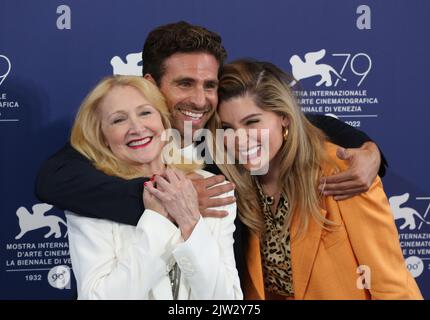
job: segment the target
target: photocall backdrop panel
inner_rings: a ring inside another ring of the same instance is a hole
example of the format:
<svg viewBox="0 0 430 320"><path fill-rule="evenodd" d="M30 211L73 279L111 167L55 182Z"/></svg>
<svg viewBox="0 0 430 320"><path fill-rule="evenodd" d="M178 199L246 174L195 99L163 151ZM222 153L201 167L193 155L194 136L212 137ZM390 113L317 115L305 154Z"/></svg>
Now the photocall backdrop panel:
<svg viewBox="0 0 430 320"><path fill-rule="evenodd" d="M180 1L97 0L87 1L62 1L0 0L0 150L1 222L0 245L0 299L76 299L76 285L71 268L64 212L38 200L34 193L35 176L41 163L68 141L72 122L78 107L87 93L103 77L114 73L141 74L140 52L148 32L159 25L184 20L220 33L229 55L228 60L243 57L251 57L273 62L299 79L304 89L300 97L303 111L332 115L366 132L376 141L388 160L389 168L383 181L399 231L401 244L408 268L416 279L425 297L430 298L430 241L429 134L428 76L430 68L428 32L430 25L430 2L424 0L360 1L333 0L329 1L306 0L262 1L257 0L201 1L194 0Z"/></svg>

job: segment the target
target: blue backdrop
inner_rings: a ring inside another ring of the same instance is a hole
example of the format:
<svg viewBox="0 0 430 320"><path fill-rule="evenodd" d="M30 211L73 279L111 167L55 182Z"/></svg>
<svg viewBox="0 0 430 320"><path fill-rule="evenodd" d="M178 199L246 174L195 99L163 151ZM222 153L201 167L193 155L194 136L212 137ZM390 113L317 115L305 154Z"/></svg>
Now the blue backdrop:
<svg viewBox="0 0 430 320"><path fill-rule="evenodd" d="M250 57L271 61L300 78L305 90L301 98L304 111L331 114L365 131L378 142L390 164L384 183L399 230L401 243L408 267L416 279L425 297L430 299L430 225L422 221L430 221L430 197L428 161L429 151L427 79L430 69L428 31L430 27L430 2L423 0L358 1L352 0L251 1L235 0L222 1L126 0L60 1L0 0L0 210L1 216L0 233L0 299L67 299L75 296L76 288L70 269L64 212L39 203L34 194L35 175L41 163L67 140L74 115L84 96L101 77L115 72L139 72L138 61L127 55L140 52L147 33L157 25L183 20L204 26L221 34L230 59ZM32 213L39 217L38 224L28 222ZM51 218L40 219L43 213Z"/></svg>

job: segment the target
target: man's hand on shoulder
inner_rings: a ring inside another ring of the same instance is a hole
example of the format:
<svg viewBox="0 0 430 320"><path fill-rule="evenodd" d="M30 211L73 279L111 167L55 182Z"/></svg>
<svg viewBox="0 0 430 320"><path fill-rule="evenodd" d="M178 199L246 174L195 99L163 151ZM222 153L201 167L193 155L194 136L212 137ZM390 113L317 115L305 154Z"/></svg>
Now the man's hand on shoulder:
<svg viewBox="0 0 430 320"><path fill-rule="evenodd" d="M223 206L234 203L236 200L236 198L232 196L227 197L213 198L226 193L234 189L234 184L230 182L222 184L225 180L225 177L222 175L218 175L206 178L198 174L193 174L186 176L190 178L196 191L198 195L199 207L200 212L203 217L214 217L221 218L227 216L228 212L224 210L220 210L210 209L210 208Z"/></svg>
<svg viewBox="0 0 430 320"><path fill-rule="evenodd" d="M334 200L343 200L368 191L378 173L381 161L381 157L380 152L376 144L372 142L366 142L359 148L354 148L346 149L339 147L337 151L337 157L348 162L349 166L347 170L334 175L322 178L319 187L325 196L334 196Z"/></svg>

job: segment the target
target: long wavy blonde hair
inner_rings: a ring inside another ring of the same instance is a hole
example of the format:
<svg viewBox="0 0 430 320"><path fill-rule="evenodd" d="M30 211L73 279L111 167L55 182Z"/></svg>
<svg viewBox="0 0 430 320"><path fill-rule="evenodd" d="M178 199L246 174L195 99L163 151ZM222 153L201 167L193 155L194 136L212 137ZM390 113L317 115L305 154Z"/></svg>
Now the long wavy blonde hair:
<svg viewBox="0 0 430 320"><path fill-rule="evenodd" d="M117 176L126 179L132 179L145 175L136 167L128 164L114 155L108 146L106 146L101 127L101 118L97 108L101 102L114 87L127 86L137 89L160 114L163 125L165 129L171 128L170 114L167 107L164 97L157 87L150 81L138 76L108 76L100 81L86 97L80 107L77 114L72 128L70 141L72 146L92 162L95 167L109 175ZM171 149L175 153L168 158L173 159L173 162L167 163L169 167L178 168L186 173L190 173L202 167L201 164L184 161L180 153L179 149Z"/></svg>
<svg viewBox="0 0 430 320"><path fill-rule="evenodd" d="M309 122L303 114L289 85L294 79L275 66L270 63L247 60L239 60L224 66L221 72L219 87L219 103L238 97L248 96L252 97L257 106L266 111L270 111L282 116L286 116L289 121L288 135L277 155L281 160L278 184L278 190L287 197L290 207L290 213L284 222L285 231L289 228L293 217L293 213L298 215L299 222L298 235L302 234L307 229L310 218L314 218L323 225L331 223L320 215L321 201L321 195L317 188L321 173L321 166L329 160L324 148L325 137L323 133ZM235 165L223 164L218 165L227 178L236 184L238 203L238 210L241 220L253 231L260 235L264 230L264 217L259 201L258 189L254 180L249 171L240 164L236 163ZM217 114L210 121L208 125L215 137L215 130L221 128L221 123ZM214 141L215 151L219 154L228 154L222 141Z"/></svg>

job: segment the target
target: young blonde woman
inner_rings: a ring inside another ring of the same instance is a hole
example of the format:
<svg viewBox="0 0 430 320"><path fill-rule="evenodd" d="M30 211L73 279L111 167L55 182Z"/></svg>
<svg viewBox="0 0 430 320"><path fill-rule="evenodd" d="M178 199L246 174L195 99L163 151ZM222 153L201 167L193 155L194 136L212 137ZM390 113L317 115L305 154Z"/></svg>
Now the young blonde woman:
<svg viewBox="0 0 430 320"><path fill-rule="evenodd" d="M113 76L102 80L89 94L81 106L72 129L71 140L73 147L90 160L99 170L122 179L131 179L144 176L153 177L146 185L143 197L146 208L136 227L105 220L84 217L70 212L66 212L73 270L77 280L78 298L83 299L242 299L242 294L233 252L233 236L236 205L229 205L222 209L229 211L228 217L217 219L201 218L196 192L186 173L197 172L206 177L212 174L199 169L197 164L185 165L165 164L161 153L165 144L162 138L163 131L170 127L169 114L162 95L154 84L140 77Z"/></svg>
<svg viewBox="0 0 430 320"><path fill-rule="evenodd" d="M244 290L245 298L250 299L422 299L419 289L405 266L393 217L379 177L378 176L368 192L343 201L335 201L332 196L325 196L324 188L318 189L321 180L336 171L345 169L347 165L336 157L336 146L326 140L321 131L310 124L303 115L289 86L292 78L270 63L240 60L224 66L220 79L218 114L209 125L214 132L217 128L232 129L226 131L224 142L218 141L217 160L219 164L223 153L241 159L242 163L219 165L226 177L236 185L239 216L249 230L248 244L246 252L247 268ZM267 172L260 175L252 175L262 168L268 168ZM235 142L230 149L227 142L231 137Z"/></svg>

